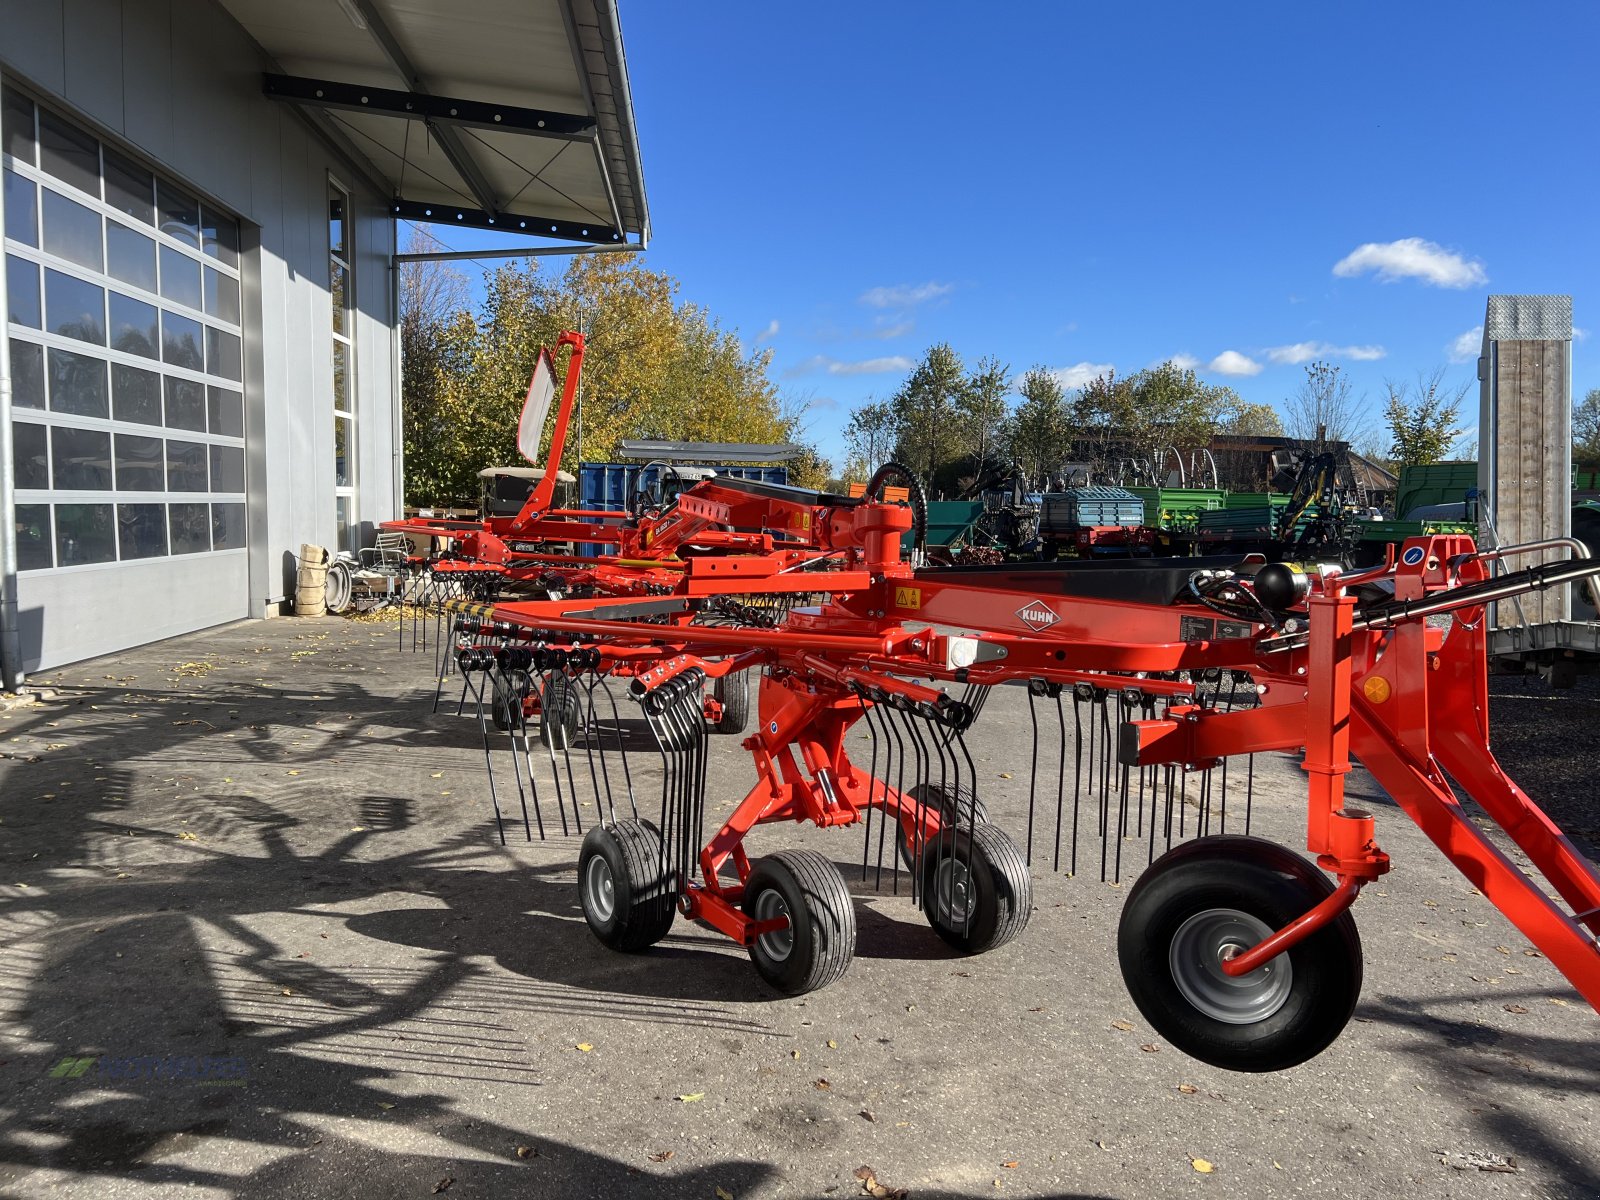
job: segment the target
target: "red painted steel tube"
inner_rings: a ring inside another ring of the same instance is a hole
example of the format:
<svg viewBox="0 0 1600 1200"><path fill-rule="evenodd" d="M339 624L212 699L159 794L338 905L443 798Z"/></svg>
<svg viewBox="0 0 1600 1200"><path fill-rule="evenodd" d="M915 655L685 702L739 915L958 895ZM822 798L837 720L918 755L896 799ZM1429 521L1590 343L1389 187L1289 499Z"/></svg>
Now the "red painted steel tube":
<svg viewBox="0 0 1600 1200"><path fill-rule="evenodd" d="M1220 962L1221 971L1232 977L1247 975L1324 927L1351 907L1365 880L1346 877L1332 894L1302 916L1256 945L1232 958L1225 958Z"/></svg>

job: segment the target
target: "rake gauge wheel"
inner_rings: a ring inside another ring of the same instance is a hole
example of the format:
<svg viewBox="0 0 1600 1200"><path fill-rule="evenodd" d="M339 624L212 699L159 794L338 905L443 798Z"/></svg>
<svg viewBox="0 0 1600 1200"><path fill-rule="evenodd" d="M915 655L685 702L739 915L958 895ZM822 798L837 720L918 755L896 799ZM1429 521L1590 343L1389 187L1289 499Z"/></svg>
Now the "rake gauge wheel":
<svg viewBox="0 0 1600 1200"><path fill-rule="evenodd" d="M502 731L517 729L522 723L524 711L524 701L531 691L531 681L524 671L515 671L505 674L497 671L492 674L491 717L495 728Z"/></svg>
<svg viewBox="0 0 1600 1200"><path fill-rule="evenodd" d="M553 674L545 681L541 693L541 737L546 746L562 750L570 748L575 741L580 722L580 706L577 691L569 679L559 674Z"/></svg>
<svg viewBox="0 0 1600 1200"><path fill-rule="evenodd" d="M1306 1061L1326 1048L1347 1025L1359 996L1364 965L1358 932L1349 911L1252 973L1235 979L1220 970L1220 961L1257 943L1311 909L1335 890L1328 876L1288 849L1254 837L1224 836L1199 839L1170 851L1155 862L1131 890L1119 924L1118 953L1124 980L1139 1010L1162 1036L1192 1057L1221 1068L1252 1072L1282 1070Z"/></svg>
<svg viewBox="0 0 1600 1200"><path fill-rule="evenodd" d="M663 856L661 839L655 827L647 821L627 820L612 826L594 826L584 837L578 863L579 897L584 917L595 936L606 946L625 952L641 951L661 940L669 931L674 919L676 898Z"/></svg>
<svg viewBox="0 0 1600 1200"><path fill-rule="evenodd" d="M953 789L937 783L923 781L905 792L907 798L937 812L942 830L948 827L966 832L976 823L986 822L988 818L987 806L969 785L963 784ZM895 828L897 848L901 863L908 870L914 869L916 863L915 846L907 836L904 825L897 822ZM926 853L934 840L929 838L920 848Z"/></svg>
<svg viewBox="0 0 1600 1200"><path fill-rule="evenodd" d="M748 950L758 972L772 987L787 995L798 995L824 987L842 977L853 959L857 933L854 904L842 875L833 863L816 851L789 849L760 860L745 883L743 910L755 922L782 917L789 919L788 928L758 934Z"/></svg>
<svg viewBox="0 0 1600 1200"><path fill-rule="evenodd" d="M996 949L1017 937L1027 925L1032 910L1031 877L1021 851L1003 830L980 819L969 827L962 825L944 830L924 848L922 863L922 903L931 927L946 942L965 953L976 954Z"/></svg>
<svg viewBox="0 0 1600 1200"><path fill-rule="evenodd" d="M751 691L748 674L745 670L715 678L712 685L712 695L722 706L722 716L715 726L716 731L723 734L737 735L745 732L749 723Z"/></svg>

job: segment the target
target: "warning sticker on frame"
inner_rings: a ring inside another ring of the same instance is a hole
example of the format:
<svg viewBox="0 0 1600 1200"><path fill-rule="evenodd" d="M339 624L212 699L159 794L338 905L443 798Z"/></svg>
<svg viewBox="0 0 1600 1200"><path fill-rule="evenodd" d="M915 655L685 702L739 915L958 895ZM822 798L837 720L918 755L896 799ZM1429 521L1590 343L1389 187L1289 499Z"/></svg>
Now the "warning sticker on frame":
<svg viewBox="0 0 1600 1200"><path fill-rule="evenodd" d="M922 603L921 592L919 588L909 587L895 587L894 592L894 605L899 608L920 609Z"/></svg>
<svg viewBox="0 0 1600 1200"><path fill-rule="evenodd" d="M1185 642L1213 641L1216 635L1216 622L1209 618L1185 615L1180 618L1180 639Z"/></svg>

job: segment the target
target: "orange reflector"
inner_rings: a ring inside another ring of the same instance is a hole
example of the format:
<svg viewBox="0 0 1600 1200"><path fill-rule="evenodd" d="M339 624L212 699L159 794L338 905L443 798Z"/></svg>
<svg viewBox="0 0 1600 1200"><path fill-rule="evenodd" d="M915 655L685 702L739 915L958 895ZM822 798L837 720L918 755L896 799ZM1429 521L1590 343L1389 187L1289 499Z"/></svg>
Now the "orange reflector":
<svg viewBox="0 0 1600 1200"><path fill-rule="evenodd" d="M1380 676L1370 676L1363 683L1363 691L1367 699L1374 704L1380 704L1386 702L1392 694L1392 689L1388 680Z"/></svg>

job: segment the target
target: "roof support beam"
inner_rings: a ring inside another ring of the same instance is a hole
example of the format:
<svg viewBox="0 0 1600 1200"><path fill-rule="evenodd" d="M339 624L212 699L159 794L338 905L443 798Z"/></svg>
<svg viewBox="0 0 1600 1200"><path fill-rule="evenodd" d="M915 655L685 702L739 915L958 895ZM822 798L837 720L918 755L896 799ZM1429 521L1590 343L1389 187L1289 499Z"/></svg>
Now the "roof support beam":
<svg viewBox="0 0 1600 1200"><path fill-rule="evenodd" d="M589 117L410 92L279 74L266 74L263 87L267 96L313 108L328 108L423 120L438 126L458 125L493 130L503 130L575 141L593 141L596 127Z"/></svg>
<svg viewBox="0 0 1600 1200"><path fill-rule="evenodd" d="M396 199L389 203L389 212L397 218L411 221L499 230L514 233L599 244L620 244L627 241L623 232L613 227L597 223L589 224L501 212L492 212L460 206Z"/></svg>

